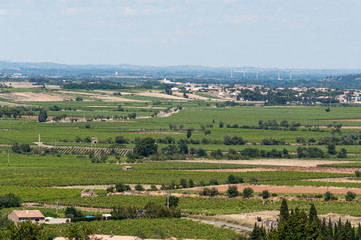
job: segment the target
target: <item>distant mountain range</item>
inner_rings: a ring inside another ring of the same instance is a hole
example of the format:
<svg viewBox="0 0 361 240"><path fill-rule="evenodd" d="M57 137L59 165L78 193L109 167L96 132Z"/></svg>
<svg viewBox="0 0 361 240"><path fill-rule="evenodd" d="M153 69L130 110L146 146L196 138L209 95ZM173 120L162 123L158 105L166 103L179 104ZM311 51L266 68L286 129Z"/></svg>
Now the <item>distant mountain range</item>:
<svg viewBox="0 0 361 240"><path fill-rule="evenodd" d="M187 65L165 66L147 66L124 64L115 65L97 64L98 65L85 64L81 65L77 64L62 64L50 62L16 62L0 61L0 68L11 68L34 69L84 69L95 70L93 69L111 70L109 69L115 70L120 69L118 70L158 71L201 71L201 72L205 71L214 72L233 71L237 72L241 71L250 72L261 72L286 71L290 71L290 69L274 68L245 67L211 67L203 66ZM339 74L352 74L361 73L361 69L292 69L294 73L301 72L305 73L306 72L313 74L322 73L326 73L338 75Z"/></svg>

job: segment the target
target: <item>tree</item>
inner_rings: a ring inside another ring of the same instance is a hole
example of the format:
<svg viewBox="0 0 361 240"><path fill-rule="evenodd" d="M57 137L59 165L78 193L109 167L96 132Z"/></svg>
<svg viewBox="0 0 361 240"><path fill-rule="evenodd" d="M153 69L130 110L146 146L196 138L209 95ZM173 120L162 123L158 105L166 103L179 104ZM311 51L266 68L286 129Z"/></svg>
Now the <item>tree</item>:
<svg viewBox="0 0 361 240"><path fill-rule="evenodd" d="M18 239L25 240L47 240L48 238L48 234L44 231L43 226L38 224L39 223L32 223L30 220L23 222L16 223L15 225L12 221L10 224L7 228L9 237L4 239L16 240L20 240Z"/></svg>
<svg viewBox="0 0 361 240"><path fill-rule="evenodd" d="M327 146L327 152L332 155L334 155L338 152L336 152L336 148L334 143L329 143Z"/></svg>
<svg viewBox="0 0 361 240"><path fill-rule="evenodd" d="M325 193L325 195L324 200L327 201L333 200L332 199L332 193L328 191Z"/></svg>
<svg viewBox="0 0 361 240"><path fill-rule="evenodd" d="M138 184L135 186L135 190L138 191L144 191L145 190L144 187L140 184Z"/></svg>
<svg viewBox="0 0 361 240"><path fill-rule="evenodd" d="M355 199L356 198L356 194L354 192L348 191L345 197L346 201L351 201Z"/></svg>
<svg viewBox="0 0 361 240"><path fill-rule="evenodd" d="M185 141L184 140L180 140L179 144L178 142L179 153L182 154L188 154L189 150L188 151L188 147Z"/></svg>
<svg viewBox="0 0 361 240"><path fill-rule="evenodd" d="M15 153L19 153L20 155L21 151L21 144L19 142L15 141L12 145L12 151Z"/></svg>
<svg viewBox="0 0 361 240"><path fill-rule="evenodd" d="M262 198L264 199L268 199L270 196L270 194L268 190L264 190L262 193Z"/></svg>
<svg viewBox="0 0 361 240"><path fill-rule="evenodd" d="M188 183L188 187L191 188L195 187L194 186L194 183L192 179L189 179Z"/></svg>
<svg viewBox="0 0 361 240"><path fill-rule="evenodd" d="M227 192L228 197L233 198L231 197L235 197L239 195L239 193L236 186L229 186Z"/></svg>
<svg viewBox="0 0 361 240"><path fill-rule="evenodd" d="M85 128L89 128L87 129L91 128L91 125L90 124L85 124Z"/></svg>
<svg viewBox="0 0 361 240"><path fill-rule="evenodd" d="M172 207L177 207L179 203L179 198L174 196L170 196L169 199L169 205L170 209ZM167 201L166 204L167 206Z"/></svg>
<svg viewBox="0 0 361 240"><path fill-rule="evenodd" d="M115 186L116 193L117 192L123 192L129 190L131 190L129 185L126 185L122 183L117 183Z"/></svg>
<svg viewBox="0 0 361 240"><path fill-rule="evenodd" d="M231 175L228 176L227 181L228 184L235 184L242 183L244 182L242 177L236 176L235 176L231 174Z"/></svg>
<svg viewBox="0 0 361 240"><path fill-rule="evenodd" d="M46 121L48 117L47 112L46 110L40 110L38 117L38 122L44 122Z"/></svg>
<svg viewBox="0 0 361 240"><path fill-rule="evenodd" d="M343 147L337 155L337 158L347 158L347 150L344 148Z"/></svg>
<svg viewBox="0 0 361 240"><path fill-rule="evenodd" d="M312 223L312 221L315 221L313 220L318 219L317 211L314 204L312 203L310 208L309 217L309 222Z"/></svg>
<svg viewBox="0 0 361 240"><path fill-rule="evenodd" d="M187 180L182 178L180 181L180 185L184 188L187 188L188 184L187 185Z"/></svg>
<svg viewBox="0 0 361 240"><path fill-rule="evenodd" d="M187 129L187 134L186 135L188 140L190 138L192 134L192 130L191 129Z"/></svg>
<svg viewBox="0 0 361 240"><path fill-rule="evenodd" d="M134 153L139 156L147 157L156 153L157 153L158 146L156 144L154 139L150 137L146 137L148 138L141 139L137 138L135 141Z"/></svg>
<svg viewBox="0 0 361 240"><path fill-rule="evenodd" d="M83 224L81 225L74 223L70 223L67 228L66 231L65 237L68 239L84 240L88 240L90 239L89 235L93 234L95 230L95 228L90 225Z"/></svg>
<svg viewBox="0 0 361 240"><path fill-rule="evenodd" d="M65 210L65 216L73 219L74 218L82 218L83 216L83 212L82 214L81 210L79 210L73 207L67 207Z"/></svg>
<svg viewBox="0 0 361 240"><path fill-rule="evenodd" d="M20 207L22 202L20 197L12 193L7 193L9 194L1 195L0 196L0 209L5 208L7 208Z"/></svg>
<svg viewBox="0 0 361 240"><path fill-rule="evenodd" d="M125 144L129 143L129 140L127 139L122 136L116 136L114 141L116 142L114 143L121 144Z"/></svg>
<svg viewBox="0 0 361 240"><path fill-rule="evenodd" d="M355 175L358 179L359 178L361 177L361 172L358 170L355 171Z"/></svg>
<svg viewBox="0 0 361 240"><path fill-rule="evenodd" d="M244 188L243 191L243 196L244 198L248 198L253 196L253 189L251 188Z"/></svg>
<svg viewBox="0 0 361 240"><path fill-rule="evenodd" d="M280 215L280 222L285 221L287 221L289 217L289 213L288 206L286 199L283 199L281 204Z"/></svg>

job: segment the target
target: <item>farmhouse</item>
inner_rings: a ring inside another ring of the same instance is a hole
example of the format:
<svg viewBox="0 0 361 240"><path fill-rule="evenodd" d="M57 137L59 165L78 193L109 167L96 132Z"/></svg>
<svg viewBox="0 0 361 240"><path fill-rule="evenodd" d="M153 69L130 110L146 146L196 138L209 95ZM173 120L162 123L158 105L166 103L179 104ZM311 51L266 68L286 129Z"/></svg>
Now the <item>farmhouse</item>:
<svg viewBox="0 0 361 240"><path fill-rule="evenodd" d="M8 215L8 219L14 222L14 223L23 222L29 220L33 222L43 223L45 222L45 218L43 214L38 210L14 210Z"/></svg>
<svg viewBox="0 0 361 240"><path fill-rule="evenodd" d="M95 192L92 190L83 190L81 193L81 197L96 197L97 196Z"/></svg>

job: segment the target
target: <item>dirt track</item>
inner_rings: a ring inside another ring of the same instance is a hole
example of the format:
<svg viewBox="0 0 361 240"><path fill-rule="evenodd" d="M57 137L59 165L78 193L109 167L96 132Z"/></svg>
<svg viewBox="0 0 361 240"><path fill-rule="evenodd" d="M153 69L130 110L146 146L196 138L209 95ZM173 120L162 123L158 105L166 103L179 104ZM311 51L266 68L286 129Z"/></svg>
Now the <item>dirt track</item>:
<svg viewBox="0 0 361 240"><path fill-rule="evenodd" d="M215 172L249 172L270 171L294 171L313 172L320 172L341 173L348 173L353 174L356 170L360 170L360 168L351 168L321 167L283 167L281 168L253 168L233 169L209 169L189 170L186 171L194 171Z"/></svg>
<svg viewBox="0 0 361 240"><path fill-rule="evenodd" d="M318 165L323 164L344 163L350 163L350 161L341 161L319 160L310 160L288 159L266 159L244 160L210 160L204 159L206 160L185 160L181 162L194 162L224 164L228 164L259 165L277 166L300 167L315 167Z"/></svg>
<svg viewBox="0 0 361 240"><path fill-rule="evenodd" d="M238 191L243 191L244 188L251 188L256 192L262 192L263 190L267 190L271 193L316 193L323 194L327 191L330 191L331 193L338 194L345 194L349 191L355 192L357 194L361 194L361 188L351 188L329 187L319 187L297 186L283 186L263 185L238 184L237 187ZM229 186L230 185L219 185L217 186L210 186L216 188L221 192L226 192ZM205 187L197 187L195 188L187 189L189 190L200 191ZM208 188L210 188L209 185Z"/></svg>

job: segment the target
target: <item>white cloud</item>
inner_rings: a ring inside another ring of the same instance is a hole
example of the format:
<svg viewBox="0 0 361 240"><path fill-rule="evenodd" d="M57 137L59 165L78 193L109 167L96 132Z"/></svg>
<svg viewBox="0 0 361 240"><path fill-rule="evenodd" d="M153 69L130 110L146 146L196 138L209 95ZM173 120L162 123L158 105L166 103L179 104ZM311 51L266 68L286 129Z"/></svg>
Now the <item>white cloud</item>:
<svg viewBox="0 0 361 240"><path fill-rule="evenodd" d="M5 9L0 9L0 15L4 15L7 14L7 10Z"/></svg>
<svg viewBox="0 0 361 240"><path fill-rule="evenodd" d="M220 23L231 23L236 24L245 23L249 23L255 21L259 19L259 17L258 15L244 14L243 15L233 16L226 16L225 19Z"/></svg>
<svg viewBox="0 0 361 240"><path fill-rule="evenodd" d="M123 15L126 16L135 16L137 13L138 12L134 9L130 7L125 7L123 10Z"/></svg>
<svg viewBox="0 0 361 240"><path fill-rule="evenodd" d="M63 14L68 15L77 15L82 14L88 11L90 9L88 8L75 7L73 8L68 8L62 11Z"/></svg>

